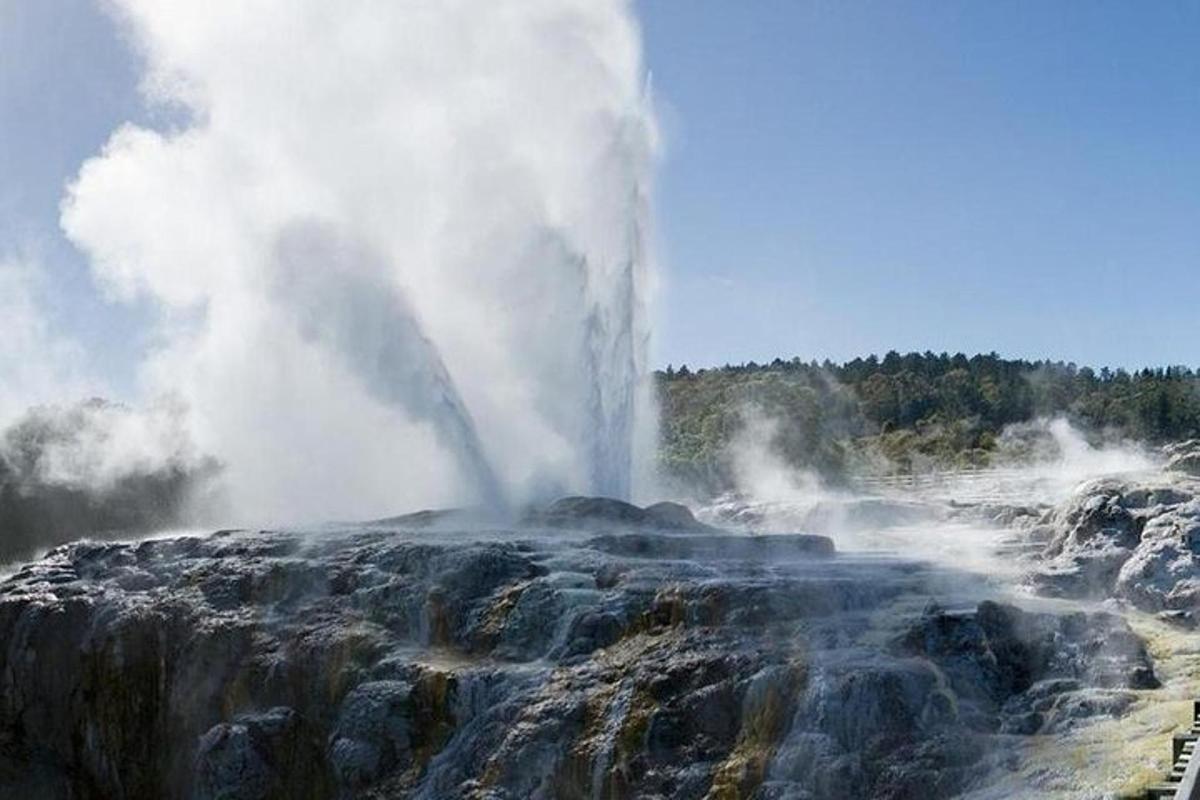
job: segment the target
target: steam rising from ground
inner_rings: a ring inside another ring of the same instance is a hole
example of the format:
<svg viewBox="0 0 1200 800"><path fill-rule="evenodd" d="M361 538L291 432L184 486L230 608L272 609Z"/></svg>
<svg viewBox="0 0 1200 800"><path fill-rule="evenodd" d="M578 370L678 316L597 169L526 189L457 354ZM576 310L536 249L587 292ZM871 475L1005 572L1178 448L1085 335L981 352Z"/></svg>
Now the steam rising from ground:
<svg viewBox="0 0 1200 800"><path fill-rule="evenodd" d="M875 478L861 477L848 484L830 484L815 473L788 465L777 446L783 422L749 406L741 414L742 425L726 453L736 482L736 491L705 508L700 514L714 522L740 524L761 532L807 531L831 536L841 551L888 551L1002 578L1014 576L1021 566L1011 553L1004 553L1008 534L979 515L958 513L965 507L1020 505L1032 507L1056 505L1066 500L1081 483L1091 478L1147 472L1162 462L1141 446L1126 442L1100 441L1095 444L1063 418L1041 419L1005 429L996 452L1001 465L990 469L933 472Z"/></svg>
<svg viewBox="0 0 1200 800"><path fill-rule="evenodd" d="M758 501L810 502L826 493L817 474L812 471L797 469L788 465L775 444L784 423L755 406L748 406L740 412L740 426L730 442L728 453L734 481L739 493Z"/></svg>
<svg viewBox="0 0 1200 800"><path fill-rule="evenodd" d="M213 482L220 469L215 462L196 453L188 441L179 409L165 402L141 412L99 401L91 401L68 407L45 406L30 410L0 434L0 562L36 554L49 546L80 537L145 533L203 519L219 510L220 500Z"/></svg>
<svg viewBox="0 0 1200 800"><path fill-rule="evenodd" d="M126 125L114 133L101 155L85 163L63 203L62 224L69 237L91 257L97 279L116 298L149 297L161 306L163 346L149 357L142 377L152 393L168 390L181 397L195 444L223 461L238 514L275 520L380 514L417 505L493 503L563 491L631 495L638 440L653 442L646 364L645 300L652 288L646 222L655 137L634 20L624 0L429 0L409 3L260 0L185 7L135 0L115 0L117 11L146 58L145 91L189 120L181 129L163 132Z"/></svg>
<svg viewBox="0 0 1200 800"><path fill-rule="evenodd" d="M1137 443L1102 438L1094 444L1067 420L1060 418L1040 419L1027 423L1008 426L1000 437L999 448L1017 468L1024 468L1043 481L1054 495L1049 501L1059 500L1082 481L1099 476L1144 472L1161 465L1161 459Z"/></svg>

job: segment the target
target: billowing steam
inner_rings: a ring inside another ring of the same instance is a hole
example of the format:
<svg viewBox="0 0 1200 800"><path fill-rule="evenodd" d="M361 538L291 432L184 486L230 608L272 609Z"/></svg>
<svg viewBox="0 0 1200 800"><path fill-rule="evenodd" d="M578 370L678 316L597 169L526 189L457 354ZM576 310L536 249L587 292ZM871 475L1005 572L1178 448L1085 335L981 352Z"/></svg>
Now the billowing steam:
<svg viewBox="0 0 1200 800"><path fill-rule="evenodd" d="M770 415L757 406L748 405L740 410L740 425L728 445L726 456L729 462L735 491L755 501L772 502L811 503L825 497L826 493L817 474L811 470L801 469L789 464L780 451L777 441L785 422Z"/></svg>
<svg viewBox="0 0 1200 800"><path fill-rule="evenodd" d="M1053 499L1059 500L1079 483L1092 477L1143 472L1161 465L1161 458L1139 443L1098 435L1093 442L1064 417L1038 419L1027 423L1011 425L1004 430L998 442L998 449L1003 460L1020 467L1026 467L1058 489L1060 496Z"/></svg>
<svg viewBox="0 0 1200 800"><path fill-rule="evenodd" d="M219 499L214 483L220 467L211 459L198 455L188 442L179 409L166 402L140 412L95 400L64 408L53 406L33 408L0 434L0 563L76 538L148 532L177 526L218 512Z"/></svg>
<svg viewBox="0 0 1200 800"><path fill-rule="evenodd" d="M1007 427L999 438L994 467L896 474L888 468L877 475L860 474L848 482L827 481L812 470L795 466L781 451L781 434L789 423L750 404L740 411L740 426L725 451L733 481L732 491L698 510L702 518L716 523L740 525L759 532L809 531L831 536L842 551L896 551L957 568L968 566L988 575L1011 575L1020 569L1020 562L1002 548L1007 531L980 514L963 513L964 508L984 508L1020 504L1030 508L1047 508L1064 502L1083 483L1091 479L1144 473L1160 466L1162 460L1135 443L1088 436L1064 418L1039 419Z"/></svg>
<svg viewBox="0 0 1200 800"><path fill-rule="evenodd" d="M187 5L114 0L118 14L145 58L145 92L187 123L167 132L126 125L81 170L62 205L62 228L91 259L97 279L116 298L150 297L162 310L162 346L148 359L142 378L152 393L177 393L188 410L187 428L199 448L226 463L231 498L239 515L281 521L314 516L368 516L421 505L471 502L500 506L539 494L570 491L630 496L639 442L653 424L646 374L646 298L652 288L646 212L656 141L635 21L626 0L421 0L417 2L274 0Z"/></svg>

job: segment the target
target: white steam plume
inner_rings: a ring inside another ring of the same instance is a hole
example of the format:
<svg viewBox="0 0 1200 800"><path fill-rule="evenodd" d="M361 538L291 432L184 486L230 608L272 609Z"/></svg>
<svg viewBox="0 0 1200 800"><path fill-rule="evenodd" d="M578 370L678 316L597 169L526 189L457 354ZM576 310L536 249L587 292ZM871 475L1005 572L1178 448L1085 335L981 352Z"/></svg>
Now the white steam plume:
<svg viewBox="0 0 1200 800"><path fill-rule="evenodd" d="M198 446L226 464L232 500L241 513L276 519L385 513L419 503L502 502L556 490L631 495L638 435L653 424L643 390L647 348L646 303L653 274L646 247L648 196L656 143L635 21L626 0L349 0L226 0L189 6L144 0L112 0L146 59L146 92L156 100L181 108L191 122L168 134L127 125L114 133L101 155L85 163L63 203L63 230L91 257L97 279L117 297L149 296L163 306L165 345L144 369L150 389L182 394Z"/></svg>
<svg viewBox="0 0 1200 800"><path fill-rule="evenodd" d="M185 524L219 513L220 498L212 485L220 465L196 452L180 422L184 411L173 397L157 397L138 410L97 400L76 402L77 398L108 393L105 385L90 374L83 346L56 331L45 295L42 266L33 248L0 258L0 435L0 565L13 558L34 556L47 547L73 538L139 533Z"/></svg>
<svg viewBox="0 0 1200 800"><path fill-rule="evenodd" d="M757 406L747 405L740 410L740 426L726 448L737 492L750 500L762 502L813 503L822 500L827 494L815 472L797 469L785 461L776 444L783 422L776 417L771 416Z"/></svg>

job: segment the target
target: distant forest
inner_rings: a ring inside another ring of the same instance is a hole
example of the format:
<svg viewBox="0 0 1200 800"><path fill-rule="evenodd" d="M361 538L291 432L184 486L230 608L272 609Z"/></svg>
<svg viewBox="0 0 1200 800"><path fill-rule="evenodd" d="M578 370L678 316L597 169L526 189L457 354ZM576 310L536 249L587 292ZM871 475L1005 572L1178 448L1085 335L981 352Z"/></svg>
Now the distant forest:
<svg viewBox="0 0 1200 800"><path fill-rule="evenodd" d="M730 484L729 446L744 428L749 414L777 421L771 446L789 465L814 469L831 478L859 471L905 472L922 468L986 466L996 460L1006 427L1048 417L1064 416L1092 436L1131 439L1152 444L1200 436L1200 375L1185 366L1128 371L1079 367L1072 363L1004 359L996 354L978 355L891 352L883 357L858 358L844 364L807 362L796 359L694 370L670 367L656 374L662 409L662 463L670 475L716 489Z"/></svg>

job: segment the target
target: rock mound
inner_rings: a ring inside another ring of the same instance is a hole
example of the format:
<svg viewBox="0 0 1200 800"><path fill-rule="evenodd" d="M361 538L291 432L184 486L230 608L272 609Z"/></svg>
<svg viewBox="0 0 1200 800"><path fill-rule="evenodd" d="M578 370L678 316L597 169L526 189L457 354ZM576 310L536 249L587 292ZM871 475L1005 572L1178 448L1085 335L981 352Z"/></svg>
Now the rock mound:
<svg viewBox="0 0 1200 800"><path fill-rule="evenodd" d="M543 508L529 510L522 521L525 525L577 530L604 530L624 528L663 531L696 532L710 532L718 530L698 521L686 506L670 502L660 502L643 508L614 498L573 496L560 499Z"/></svg>
<svg viewBox="0 0 1200 800"><path fill-rule="evenodd" d="M1148 612L1165 612L1171 620L1191 625L1200 609L1200 483L1189 478L1165 476L1157 481L1100 480L1085 484L1053 515L1051 526L1054 533L1029 576L1031 584L1041 593L1057 596L1123 599Z"/></svg>
<svg viewBox="0 0 1200 800"><path fill-rule="evenodd" d="M1166 470L1193 476L1200 476L1200 440L1194 439L1163 448L1168 458Z"/></svg>

